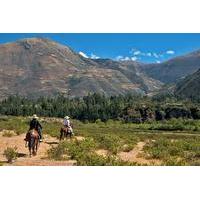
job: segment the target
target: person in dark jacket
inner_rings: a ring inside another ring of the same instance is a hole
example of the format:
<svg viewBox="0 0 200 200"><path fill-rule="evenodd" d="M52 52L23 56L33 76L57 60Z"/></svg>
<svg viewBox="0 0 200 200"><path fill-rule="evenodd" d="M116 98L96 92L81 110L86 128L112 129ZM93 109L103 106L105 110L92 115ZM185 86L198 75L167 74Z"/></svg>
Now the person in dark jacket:
<svg viewBox="0 0 200 200"><path fill-rule="evenodd" d="M38 118L36 114L35 115L34 113L33 118L30 122L30 129L28 130L36 129L38 131L40 138L40 142L42 142L42 127L38 120Z"/></svg>

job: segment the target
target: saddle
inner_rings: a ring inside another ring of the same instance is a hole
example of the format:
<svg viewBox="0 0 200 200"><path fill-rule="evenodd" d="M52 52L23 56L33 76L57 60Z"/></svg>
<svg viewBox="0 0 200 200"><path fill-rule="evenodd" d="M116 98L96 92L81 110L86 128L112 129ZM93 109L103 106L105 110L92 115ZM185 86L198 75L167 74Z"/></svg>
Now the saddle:
<svg viewBox="0 0 200 200"><path fill-rule="evenodd" d="M36 130L33 129L28 131L24 140L28 142L31 138L32 137L36 136L35 137L38 135L39 136L38 132L36 135Z"/></svg>

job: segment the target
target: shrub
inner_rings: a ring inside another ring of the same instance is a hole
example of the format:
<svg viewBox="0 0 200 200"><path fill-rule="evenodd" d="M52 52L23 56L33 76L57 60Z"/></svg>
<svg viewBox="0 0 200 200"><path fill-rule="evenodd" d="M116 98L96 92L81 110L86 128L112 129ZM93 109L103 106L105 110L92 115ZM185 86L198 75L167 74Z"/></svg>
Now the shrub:
<svg viewBox="0 0 200 200"><path fill-rule="evenodd" d="M11 137L15 135L15 132L14 131L4 130L2 136L7 137Z"/></svg>
<svg viewBox="0 0 200 200"><path fill-rule="evenodd" d="M63 156L66 151L64 143L60 143L58 146L54 147L53 147L50 149L49 149L47 153L48 153L48 157L51 159L58 160L63 160Z"/></svg>
<svg viewBox="0 0 200 200"><path fill-rule="evenodd" d="M87 139L80 141L76 140L76 139L72 141L65 141L59 144L59 145L48 150L48 157L51 159L59 160L63 160L64 159L63 155L65 154L69 154L72 160L73 159L79 160L77 159L82 159L82 156L91 152L96 148L96 145L92 139L88 138Z"/></svg>
<svg viewBox="0 0 200 200"><path fill-rule="evenodd" d="M134 148L134 144L125 144L124 146L123 144L122 151L127 152L129 152Z"/></svg>
<svg viewBox="0 0 200 200"><path fill-rule="evenodd" d="M94 122L97 124L101 124L102 123L101 119L98 119Z"/></svg>
<svg viewBox="0 0 200 200"><path fill-rule="evenodd" d="M11 148L13 147L7 147L4 151L3 155L7 158L8 162L8 163L12 163L14 159L16 159L18 154L17 151L17 147Z"/></svg>
<svg viewBox="0 0 200 200"><path fill-rule="evenodd" d="M120 137L116 135L112 134L99 134L101 135L96 135L95 139L99 144L100 148L104 148L110 151L114 154L118 154L116 153L118 152L122 149L123 143Z"/></svg>
<svg viewBox="0 0 200 200"><path fill-rule="evenodd" d="M84 166L107 166L132 165L136 165L135 163L131 163L122 161L115 156L113 155L106 157L96 154L94 150L98 147L94 140L90 138L86 138L85 140L79 141L77 140L65 141L61 143L57 146L56 147L52 147L48 152L48 154L49 158L57 160L61 160L64 159L64 154L65 154L69 155L71 159L73 159L77 161L77 165Z"/></svg>

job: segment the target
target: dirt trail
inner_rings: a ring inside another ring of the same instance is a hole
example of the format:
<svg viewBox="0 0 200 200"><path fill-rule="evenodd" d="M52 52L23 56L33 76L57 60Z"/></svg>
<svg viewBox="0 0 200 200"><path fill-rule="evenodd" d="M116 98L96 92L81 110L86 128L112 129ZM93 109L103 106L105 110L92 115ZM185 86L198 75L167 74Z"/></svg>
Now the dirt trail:
<svg viewBox="0 0 200 200"><path fill-rule="evenodd" d="M22 134L17 136L7 137L1 135L3 134L0 134L0 162L4 164L2 165L22 166L70 166L74 165L76 161L71 160L65 161L60 161L48 160L47 157L47 151L52 145L56 145L58 144L58 140L48 135L44 135L44 142L41 143L38 150L38 154L37 155L30 158L28 148L25 148L25 143L23 139L25 138L25 134ZM4 150L8 147L15 147L16 145L18 154L18 156L19 156L16 161L12 164L7 164L6 159L3 155Z"/></svg>
<svg viewBox="0 0 200 200"><path fill-rule="evenodd" d="M146 159L143 157L144 151L143 153L143 149L146 143L144 142L138 142L136 146L131 151L127 152L122 152L118 153L119 158L125 161L134 162L135 162L142 165L159 165L162 163L158 160L154 159Z"/></svg>
<svg viewBox="0 0 200 200"><path fill-rule="evenodd" d="M44 135L44 141L40 144L37 155L30 158L28 148L25 147L25 141L24 143L25 134L17 135L11 137L7 137L3 136L2 132L0 132L0 163L3 163L3 165L20 166L71 166L76 164L76 161L74 160L61 161L49 160L47 157L47 152L51 147L52 146L56 145L60 142L55 138L48 135ZM144 142L138 142L136 146L131 151L127 152L121 152L117 154L119 158L125 161L133 162L137 162L138 164L145 165L159 165L162 163L158 160L148 159L144 158L144 153L143 149L146 143ZM14 147L16 146L17 148L18 156L17 160L13 163L12 164L8 164L6 159L3 155L4 150L8 147ZM96 150L96 154L106 157L108 153L108 151L103 149ZM76 136L76 139L80 141L84 139L84 137L78 136Z"/></svg>

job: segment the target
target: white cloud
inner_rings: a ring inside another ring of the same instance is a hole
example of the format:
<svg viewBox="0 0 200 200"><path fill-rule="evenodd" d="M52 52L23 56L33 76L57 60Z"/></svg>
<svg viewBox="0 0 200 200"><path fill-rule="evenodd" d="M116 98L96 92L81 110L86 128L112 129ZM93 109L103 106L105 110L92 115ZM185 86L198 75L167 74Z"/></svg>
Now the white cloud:
<svg viewBox="0 0 200 200"><path fill-rule="evenodd" d="M120 61L119 60L123 59L123 56L118 56L117 55L116 60Z"/></svg>
<svg viewBox="0 0 200 200"><path fill-rule="evenodd" d="M135 56L131 57L125 56L127 57L121 56L117 56L116 59L118 61L127 61L131 60L134 61L138 60L138 57Z"/></svg>
<svg viewBox="0 0 200 200"><path fill-rule="evenodd" d="M129 51L130 55L129 57L120 56L116 57L116 60L122 60L120 61L129 60L134 60L132 61L147 59L148 61L151 57L152 59L154 58L156 63L160 63L161 61L159 60L163 60L163 59L167 54L170 55L175 54L175 51L171 50L169 50L162 52L157 52L149 51L145 52L145 51L143 52L142 50L134 48L133 48Z"/></svg>
<svg viewBox="0 0 200 200"><path fill-rule="evenodd" d="M80 51L79 54L85 58L89 58L86 54Z"/></svg>
<svg viewBox="0 0 200 200"><path fill-rule="evenodd" d="M138 59L135 55L134 57L131 57L132 62L133 61L136 61Z"/></svg>
<svg viewBox="0 0 200 200"><path fill-rule="evenodd" d="M152 55L151 51L150 53L149 51L146 55L149 57L153 56Z"/></svg>
<svg viewBox="0 0 200 200"><path fill-rule="evenodd" d="M100 57L92 53L91 54L91 59L99 59Z"/></svg>
<svg viewBox="0 0 200 200"><path fill-rule="evenodd" d="M118 56L117 55L116 60L121 61L126 61L130 60L130 58L126 56L127 57L122 56Z"/></svg>
<svg viewBox="0 0 200 200"><path fill-rule="evenodd" d="M175 54L175 51L171 50L168 50L167 49L166 54L170 54L171 55Z"/></svg>
<svg viewBox="0 0 200 200"><path fill-rule="evenodd" d="M163 57L163 54L158 53L154 52L144 52L140 50L134 48L130 50L130 53L134 56L150 57L155 57L156 58Z"/></svg>
<svg viewBox="0 0 200 200"><path fill-rule="evenodd" d="M141 53L141 51L137 50L133 52L133 55L137 56L135 55L140 55Z"/></svg>
<svg viewBox="0 0 200 200"><path fill-rule="evenodd" d="M128 57L126 57L122 60L127 61L131 59Z"/></svg>

